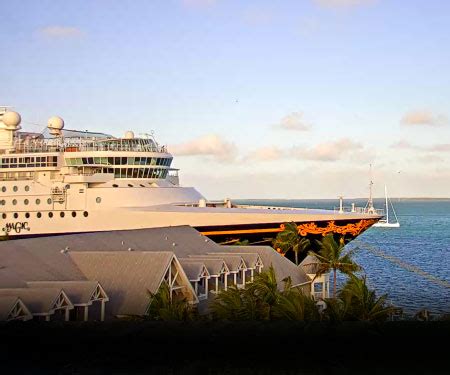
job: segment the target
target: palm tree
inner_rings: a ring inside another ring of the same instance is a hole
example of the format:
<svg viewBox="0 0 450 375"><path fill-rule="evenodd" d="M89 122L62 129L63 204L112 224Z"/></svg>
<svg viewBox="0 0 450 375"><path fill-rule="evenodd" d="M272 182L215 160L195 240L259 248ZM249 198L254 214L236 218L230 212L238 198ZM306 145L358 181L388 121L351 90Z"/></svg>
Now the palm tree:
<svg viewBox="0 0 450 375"><path fill-rule="evenodd" d="M277 303L273 309L273 313L274 317L284 320L297 320L301 321L310 320L319 320L319 313L315 302L312 296L307 296L300 290L295 288L293 289L285 290L280 296Z"/></svg>
<svg viewBox="0 0 450 375"><path fill-rule="evenodd" d="M170 288L165 280L160 286L156 293L148 292L150 296L151 300L148 312L149 319L168 321L175 320L187 321L185 320L192 320L194 311L191 306L184 297L184 299L175 298L171 297Z"/></svg>
<svg viewBox="0 0 450 375"><path fill-rule="evenodd" d="M384 321L394 312L395 307L387 305L387 296L386 294L379 297L376 296L376 292L367 288L366 277L358 277L352 274L350 278L344 286L340 293L340 297L346 306L348 306L347 310L349 318L353 319L369 321Z"/></svg>
<svg viewBox="0 0 450 375"><path fill-rule="evenodd" d="M280 249L284 253L290 250L294 251L295 255L295 262L297 266L299 263L299 253L306 253L310 245L310 241L307 239L299 235L297 225L293 222L289 223L284 223L284 230L278 234L273 243L273 245L276 249Z"/></svg>
<svg viewBox="0 0 450 375"><path fill-rule="evenodd" d="M337 270L345 274L350 275L361 269L351 258L351 252L344 253L345 242L342 236L338 242L335 240L333 234L329 234L324 237L322 241L317 241L320 248L318 255L317 253L310 252L310 254L318 258L320 262L318 266L317 276L321 275L321 274L330 272L332 269L334 274L333 277L333 298L336 298L336 286L337 282L336 277Z"/></svg>

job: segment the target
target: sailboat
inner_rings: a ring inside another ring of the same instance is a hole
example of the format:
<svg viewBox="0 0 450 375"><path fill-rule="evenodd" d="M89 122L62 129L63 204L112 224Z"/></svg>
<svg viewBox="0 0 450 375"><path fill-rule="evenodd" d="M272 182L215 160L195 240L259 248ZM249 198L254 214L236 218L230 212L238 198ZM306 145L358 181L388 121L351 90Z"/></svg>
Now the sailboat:
<svg viewBox="0 0 450 375"><path fill-rule="evenodd" d="M400 226L398 219L393 206L392 203L388 197L387 192L387 188L385 184L385 206L386 214L384 219L380 219L378 222L373 225L373 227L394 228L399 228ZM394 222L390 222L389 219L390 219L389 212L389 205L390 203L395 220Z"/></svg>

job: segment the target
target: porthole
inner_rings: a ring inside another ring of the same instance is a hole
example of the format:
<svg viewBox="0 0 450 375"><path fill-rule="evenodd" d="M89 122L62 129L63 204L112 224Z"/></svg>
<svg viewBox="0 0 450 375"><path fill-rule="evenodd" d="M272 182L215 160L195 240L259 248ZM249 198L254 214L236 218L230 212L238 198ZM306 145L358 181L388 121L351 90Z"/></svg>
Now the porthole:
<svg viewBox="0 0 450 375"><path fill-rule="evenodd" d="M133 185L132 184L128 184L128 187L133 187Z"/></svg>
<svg viewBox="0 0 450 375"><path fill-rule="evenodd" d="M120 187L116 184L111 185L116 188L118 187Z"/></svg>
<svg viewBox="0 0 450 375"><path fill-rule="evenodd" d="M13 189L14 192L17 192L18 191L18 187L16 186L14 186Z"/></svg>
<svg viewBox="0 0 450 375"><path fill-rule="evenodd" d="M72 213L72 217L74 217L75 218L77 214L74 210Z"/></svg>
<svg viewBox="0 0 450 375"><path fill-rule="evenodd" d="M142 184L140 184L140 187L146 187Z"/></svg>
<svg viewBox="0 0 450 375"><path fill-rule="evenodd" d="M4 185L2 188L2 192L6 192L6 188Z"/></svg>
<svg viewBox="0 0 450 375"><path fill-rule="evenodd" d="M97 197L96 199L96 203L99 203L97 204L101 203L101 199L102 201L101 197Z"/></svg>
<svg viewBox="0 0 450 375"><path fill-rule="evenodd" d="M48 204L52 204L52 199L50 198L48 198L47 201Z"/></svg>
<svg viewBox="0 0 450 375"><path fill-rule="evenodd" d="M37 214L37 218L41 218L42 216L42 215L39 211Z"/></svg>
<svg viewBox="0 0 450 375"><path fill-rule="evenodd" d="M7 218L7 214L5 213L3 213L2 216L3 219L6 219Z"/></svg>
<svg viewBox="0 0 450 375"><path fill-rule="evenodd" d="M65 214L64 212L60 212L60 217L63 218L64 218Z"/></svg>
<svg viewBox="0 0 450 375"><path fill-rule="evenodd" d="M5 205L6 203L6 201L4 200L0 200L0 205Z"/></svg>
<svg viewBox="0 0 450 375"><path fill-rule="evenodd" d="M25 213L25 217L28 218L30 217L30 213L26 212L28 213Z"/></svg>
<svg viewBox="0 0 450 375"><path fill-rule="evenodd" d="M25 199L24 202L25 205L28 205L29 204L29 200L27 199Z"/></svg>
<svg viewBox="0 0 450 375"><path fill-rule="evenodd" d="M17 204L17 200L15 199L14 198L12 202L14 206L15 205Z"/></svg>
<svg viewBox="0 0 450 375"><path fill-rule="evenodd" d="M88 212L86 211L83 212L84 217L88 217Z"/></svg>
<svg viewBox="0 0 450 375"><path fill-rule="evenodd" d="M27 192L31 189L30 188L27 184L25 187L25 191Z"/></svg>
<svg viewBox="0 0 450 375"><path fill-rule="evenodd" d="M49 218L52 218L53 217L53 213L51 212L49 212L48 215Z"/></svg>
<svg viewBox="0 0 450 375"><path fill-rule="evenodd" d="M35 201L38 206L41 202L41 200L40 199L36 199L36 201Z"/></svg>
<svg viewBox="0 0 450 375"><path fill-rule="evenodd" d="M17 214L19 213L14 213L13 217L16 219L17 219L19 215Z"/></svg>

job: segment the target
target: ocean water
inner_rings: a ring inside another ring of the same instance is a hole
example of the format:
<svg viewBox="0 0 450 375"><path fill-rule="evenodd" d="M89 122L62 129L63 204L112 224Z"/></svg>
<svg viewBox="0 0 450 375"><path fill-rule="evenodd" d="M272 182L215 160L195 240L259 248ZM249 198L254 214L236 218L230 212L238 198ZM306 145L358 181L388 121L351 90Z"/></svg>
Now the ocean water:
<svg viewBox="0 0 450 375"><path fill-rule="evenodd" d="M375 289L378 294L387 294L390 302L397 306L402 307L405 312L411 314L425 308L436 314L450 313L450 200L424 200L396 199L392 201L401 225L401 228L371 228L347 245L349 249L357 248L354 258L357 263L362 266L370 287ZM339 202L335 200L232 200L237 203L330 209L338 206ZM345 202L347 206L353 201L359 206L364 206L366 201L358 200ZM376 199L375 208L383 208L383 200ZM338 281L341 285L345 278L339 277ZM394 261L386 257L395 257ZM409 266L415 267L412 271Z"/></svg>

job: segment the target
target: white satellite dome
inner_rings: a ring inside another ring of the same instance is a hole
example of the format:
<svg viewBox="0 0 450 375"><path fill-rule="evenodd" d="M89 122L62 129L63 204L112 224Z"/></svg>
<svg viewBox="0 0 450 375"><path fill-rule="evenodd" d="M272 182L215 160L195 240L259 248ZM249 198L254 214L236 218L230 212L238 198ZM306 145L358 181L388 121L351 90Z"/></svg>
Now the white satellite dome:
<svg viewBox="0 0 450 375"><path fill-rule="evenodd" d="M135 136L133 131L126 131L124 135L124 138L127 139L134 139Z"/></svg>
<svg viewBox="0 0 450 375"><path fill-rule="evenodd" d="M21 129L19 125L21 121L21 117L19 113L13 111L9 111L4 113L1 119L2 121L5 125L7 129L12 130L16 130Z"/></svg>
<svg viewBox="0 0 450 375"><path fill-rule="evenodd" d="M55 135L60 135L61 133L61 131L64 127L64 121L61 117L57 116L53 116L48 120L48 124L47 126L50 132L50 134Z"/></svg>

